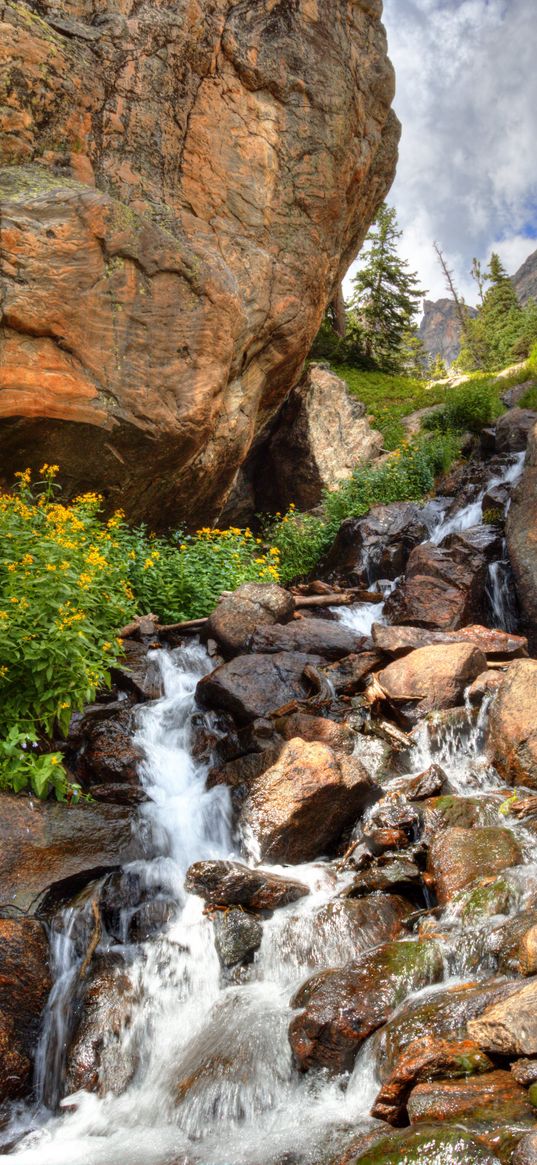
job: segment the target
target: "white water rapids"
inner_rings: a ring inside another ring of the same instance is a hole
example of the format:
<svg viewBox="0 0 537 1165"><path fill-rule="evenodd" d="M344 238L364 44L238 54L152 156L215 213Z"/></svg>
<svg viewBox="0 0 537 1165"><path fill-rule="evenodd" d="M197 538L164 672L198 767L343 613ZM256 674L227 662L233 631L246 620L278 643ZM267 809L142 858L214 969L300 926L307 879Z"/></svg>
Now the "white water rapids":
<svg viewBox="0 0 537 1165"><path fill-rule="evenodd" d="M360 954L341 914L320 928L316 917L320 908L341 893L350 878L325 862L277 870L308 884L311 893L264 920L262 946L239 982L224 982L213 939L213 923L203 912L202 900L184 893L184 875L191 862L209 858L245 856L234 853L229 796L223 786L206 791L206 768L193 759L190 746L191 718L197 681L212 665L201 647L156 654L162 673L164 697L141 710L137 740L146 755L141 778L151 800L140 810L143 825L151 827L157 857L134 867L147 883L161 888L176 904L174 918L161 934L136 947L114 947L124 964L135 1000L130 1021L118 1030L103 1031L103 1039L126 1085L118 1095L79 1093L69 1098L58 1116L43 1109L33 1116L34 1126L10 1153L19 1165L265 1165L328 1160L353 1136L376 1126L368 1115L378 1087L371 1040L362 1047L350 1078L329 1078L323 1071L300 1075L293 1066L287 1031L292 1012L288 1003L297 987L317 968L342 965ZM499 780L483 758L486 706L477 722L469 710L465 731L445 728L433 738L425 725L417 733L413 772L420 772L434 760L444 767L454 787L462 794L498 790ZM57 979L51 998L38 1064L38 1082L46 1093L46 1072L60 1072L62 1044L67 1039L69 986L77 970L72 913L66 916L63 932L55 941ZM455 981L468 970L465 944L446 942L446 978ZM343 616L362 632L379 618L379 605L374 604Z"/></svg>

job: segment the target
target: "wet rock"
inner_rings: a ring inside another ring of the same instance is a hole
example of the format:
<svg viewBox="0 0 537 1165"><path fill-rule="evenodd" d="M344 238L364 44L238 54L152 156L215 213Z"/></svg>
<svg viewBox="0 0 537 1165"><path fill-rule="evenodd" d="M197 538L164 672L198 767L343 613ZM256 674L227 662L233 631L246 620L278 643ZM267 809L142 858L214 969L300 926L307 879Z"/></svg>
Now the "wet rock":
<svg viewBox="0 0 537 1165"><path fill-rule="evenodd" d="M534 711L537 700L537 662L533 660L517 660L511 665L492 706L490 714L489 751L494 764L507 783L537 788L537 728Z"/></svg>
<svg viewBox="0 0 537 1165"><path fill-rule="evenodd" d="M491 670L488 670L477 677L467 690L466 694L470 704L475 707L481 704L485 698L496 694L501 687L506 677L507 672Z"/></svg>
<svg viewBox="0 0 537 1165"><path fill-rule="evenodd" d="M134 744L133 738L135 727L133 712L129 707L110 717L96 721L88 732L79 760L79 768L87 785L103 785L107 783L139 786L139 768L144 758L142 750Z"/></svg>
<svg viewBox="0 0 537 1165"><path fill-rule="evenodd" d="M240 826L245 839L252 838L262 860L277 862L304 862L321 855L338 837L344 828L354 822L374 794L373 782L358 758L336 754L324 744L295 739L286 743L276 764L266 771L250 788L240 813Z"/></svg>
<svg viewBox="0 0 537 1165"><path fill-rule="evenodd" d="M531 979L518 989L508 998L491 1005L481 1015L479 1019L471 1020L468 1024L468 1034L485 1051L508 1056L537 1056L537 979Z"/></svg>
<svg viewBox="0 0 537 1165"><path fill-rule="evenodd" d="M456 1079L491 1072L494 1066L490 1059L470 1040L451 1041L431 1035L411 1042L398 1060L395 1069L384 1083L375 1101L371 1115L394 1125L407 1124L407 1100L413 1088L420 1083L439 1079Z"/></svg>
<svg viewBox="0 0 537 1165"><path fill-rule="evenodd" d="M365 413L365 406L350 394L347 384L327 368L310 364L299 384L291 393L283 406L259 467L263 497L271 510L285 510L292 501L302 510L311 509L320 503L324 489L333 490L344 480L349 478L357 464L367 463L379 455L383 445L382 434L371 428Z"/></svg>
<svg viewBox="0 0 537 1165"><path fill-rule="evenodd" d="M337 970L328 970L315 975L302 986L291 1001L291 1007L304 1009L291 1022L289 1036L296 1063L302 1071L315 1067L326 1067L335 1072L351 1070L358 1049L366 1038L386 1021L391 1011L411 992L440 980L443 974L441 953L438 946L431 942L400 942L386 944L359 961Z"/></svg>
<svg viewBox="0 0 537 1165"><path fill-rule="evenodd" d="M245 1111L256 1112L260 1107L260 1089L263 1089L263 1108L269 1099L289 1085L291 1073L290 1054L285 1040L286 1016L279 1000L269 997L260 984L247 991L234 989L221 993L200 1023L196 1032L178 1051L175 1062L174 1091L183 1132L198 1140L201 1127L210 1127L217 1113L226 1113L226 1119L235 1126L243 1122Z"/></svg>
<svg viewBox="0 0 537 1165"><path fill-rule="evenodd" d="M0 918L0 1102L21 1097L31 1091L33 1062L39 1034L41 1017L52 983L50 974L48 941L42 924L33 919L19 918Z"/></svg>
<svg viewBox="0 0 537 1165"><path fill-rule="evenodd" d="M440 1125L429 1125L420 1129L412 1128L380 1138L372 1148L354 1158L356 1165L419 1165L484 1165L500 1165L499 1158L489 1149L482 1145L469 1133L459 1128L451 1128Z"/></svg>
<svg viewBox="0 0 537 1165"><path fill-rule="evenodd" d="M276 721L275 728L286 741L298 737L306 741L315 741L326 744L335 752L352 753L354 746L354 733L347 723L339 723L330 719L302 713L294 713Z"/></svg>
<svg viewBox="0 0 537 1165"><path fill-rule="evenodd" d="M259 717L267 717L293 700L305 700L311 693L311 686L304 677L304 668L308 665L322 662L320 657L301 653L275 653L277 654L255 656L243 655L217 668L198 683L196 694L197 701L203 708L229 712L239 725L246 725Z"/></svg>
<svg viewBox="0 0 537 1165"><path fill-rule="evenodd" d="M52 802L38 802L26 797L0 794L0 843L2 851L2 867L0 871L0 895L2 901L33 912L71 896L76 890L99 874L148 855L148 843L141 834L129 810L120 806L91 803L81 803L70 807Z"/></svg>
<svg viewBox="0 0 537 1165"><path fill-rule="evenodd" d="M101 785L91 785L91 796L96 801L116 805L131 807L133 808L149 800L148 795L142 787L129 784L117 783L108 783Z"/></svg>
<svg viewBox="0 0 537 1165"><path fill-rule="evenodd" d="M403 655L418 648L440 644L450 644L458 642L465 642L471 644L483 652L487 659L508 658L527 654L527 638L510 633L477 625L464 627L454 631L434 631L420 627L373 624L371 635L375 646L388 654L395 656Z"/></svg>
<svg viewBox="0 0 537 1165"><path fill-rule="evenodd" d="M467 1022L483 1013L488 1006L507 997L519 988L516 982L494 978L480 983L470 982L436 990L420 998L407 1001L375 1037L375 1050L381 1083L388 1082L397 1071L400 1059L406 1055L406 1049L416 1040L426 1040L432 1037L448 1041L468 1039Z"/></svg>
<svg viewBox="0 0 537 1165"><path fill-rule="evenodd" d="M373 506L365 518L357 519L349 518L343 522L324 563L324 571L328 576L342 579L347 583L366 587L380 579L394 579L403 573L411 550L427 538L428 530L420 508L412 502L396 502L386 505Z"/></svg>
<svg viewBox="0 0 537 1165"><path fill-rule="evenodd" d="M389 791L368 812L361 826L363 839L374 854L380 853L389 848L405 848L418 834L420 823L420 815L416 808L410 804L408 800L400 794Z"/></svg>
<svg viewBox="0 0 537 1165"><path fill-rule="evenodd" d="M515 407L500 417L496 425L496 447L499 453L515 453L524 451L528 443L529 436L537 421L537 412L527 409Z"/></svg>
<svg viewBox="0 0 537 1165"><path fill-rule="evenodd" d="M164 931L177 913L177 903L170 898L154 897L146 900L135 910L129 920L128 931L128 939L135 943L142 943Z"/></svg>
<svg viewBox="0 0 537 1165"><path fill-rule="evenodd" d="M247 964L251 962L262 941L263 929L261 924L257 919L238 908L231 908L222 913L218 912L214 915L213 922L215 934L215 946L220 960L225 969L241 964Z"/></svg>
<svg viewBox="0 0 537 1165"><path fill-rule="evenodd" d="M434 839L429 852L428 868L434 880L438 902L444 906L459 891L464 889L487 869L489 875L518 864L522 859L521 851L512 833L504 828L473 827L468 829L452 827L440 832Z"/></svg>
<svg viewBox="0 0 537 1165"><path fill-rule="evenodd" d="M259 653L296 652L319 656L329 660L338 660L352 653L358 653L369 645L369 640L346 627L341 623L313 617L296 620L284 627L278 626L258 629L253 635L250 642L251 651Z"/></svg>
<svg viewBox="0 0 537 1165"><path fill-rule="evenodd" d="M516 895L511 885L505 878L485 876L476 880L471 889L462 892L457 901L457 907L464 924L475 924L481 922L485 919L508 913L516 901ZM492 950L493 930L487 943L487 949ZM498 962L501 969L506 970L503 960L499 958Z"/></svg>
<svg viewBox="0 0 537 1165"><path fill-rule="evenodd" d="M413 860L403 855L397 855L389 860L374 865L358 875L353 881L351 890L352 896L366 895L376 891L391 891L413 897L416 891L420 891L422 886L421 871Z"/></svg>
<svg viewBox="0 0 537 1165"><path fill-rule="evenodd" d="M352 654L337 662L319 667L318 671L328 682L336 697L354 695L363 690L367 677L386 661L383 653L375 651L364 651L357 655Z"/></svg>
<svg viewBox="0 0 537 1165"><path fill-rule="evenodd" d="M295 606L293 596L283 588L275 584L246 583L239 587L233 593L222 598L210 616L204 631L204 637L215 639L226 659L246 650L256 629L275 624L285 624L292 618Z"/></svg>
<svg viewBox="0 0 537 1165"><path fill-rule="evenodd" d="M298 882L259 868L253 869L235 862L227 861L202 861L192 865L187 872L185 886L188 892L201 896L209 905L218 906L240 905L249 910L263 911L272 910L295 901L309 893L308 887Z"/></svg>
<svg viewBox="0 0 537 1165"><path fill-rule="evenodd" d="M64 1089L63 1094L68 1095L81 1089L103 1096L108 1093L119 1096L132 1080L137 1066L137 1052L132 1042L127 1046L121 1042L122 1032L131 1025L136 996L135 990L126 968L115 956L100 956L87 978L79 986L76 1003L76 1024L68 1046Z"/></svg>
<svg viewBox="0 0 537 1165"><path fill-rule="evenodd" d="M427 799L422 806L423 834L425 841L429 844L435 836L443 830L456 827L467 829L477 826L482 827L496 827L498 820L498 810L502 802L500 794L465 796L448 794L439 797Z"/></svg>
<svg viewBox="0 0 537 1165"><path fill-rule="evenodd" d="M331 900L313 912L287 912L286 917L282 919L277 933L269 934L269 940L278 958L284 956L287 965L296 967L297 977L309 971L313 974L319 967L344 965L351 954L355 961L375 947L398 938L403 932L404 924L411 911L410 905L399 895L375 893L367 897L357 898L340 897Z"/></svg>
<svg viewBox="0 0 537 1165"><path fill-rule="evenodd" d="M123 656L114 666L111 670L112 680L119 688L132 695L139 701L159 699L163 693L161 674L155 658L150 654L148 645L133 639L123 639ZM153 646L159 647L158 642Z"/></svg>
<svg viewBox="0 0 537 1165"><path fill-rule="evenodd" d="M465 688L486 668L486 659L482 652L471 644L455 643L450 645L439 645L421 648L395 661L379 673L378 680L390 701L397 701L397 707L409 725L414 724L430 711L454 707L462 701Z"/></svg>
<svg viewBox="0 0 537 1165"><path fill-rule="evenodd" d="M481 1076L474 1076L456 1080L446 1079L418 1084L413 1090L407 1103L408 1113L412 1124L447 1121L488 1123L497 1127L516 1126L519 1130L535 1124L535 1112L528 1100L526 1092L514 1079L509 1071L491 1071Z"/></svg>
<svg viewBox="0 0 537 1165"><path fill-rule="evenodd" d="M516 1081L524 1087L528 1087L537 1081L537 1060L523 1058L516 1061L510 1065L510 1070Z"/></svg>
<svg viewBox="0 0 537 1165"><path fill-rule="evenodd" d="M434 763L423 772L412 777L401 776L390 782L386 789L399 792L410 800L417 801L426 800L444 792L449 784L447 775L439 765Z"/></svg>
<svg viewBox="0 0 537 1165"><path fill-rule="evenodd" d="M229 761L219 768L214 768L209 771L207 782L207 788L211 788L218 784L224 784L232 788L240 788L251 784L268 768L275 763L280 754L282 746L281 742L258 752L249 753Z"/></svg>
<svg viewBox="0 0 537 1165"><path fill-rule="evenodd" d="M533 1132L522 1138L517 1147L512 1158L512 1165L537 1165L537 1132Z"/></svg>
<svg viewBox="0 0 537 1165"><path fill-rule="evenodd" d="M508 552L514 575L518 600L522 617L523 627L529 638L531 650L534 654L537 644L537 426L534 426L529 438L524 470L521 478L513 493L506 524L506 532Z"/></svg>
<svg viewBox="0 0 537 1165"><path fill-rule="evenodd" d="M482 623L485 612L485 590L488 574L488 564L486 554L458 539L449 547L426 542L413 550L408 561L405 576L387 599L384 611L388 623L417 625L428 629L455 630L469 624Z"/></svg>
<svg viewBox="0 0 537 1165"><path fill-rule="evenodd" d="M485 521L488 515L492 515L495 521L501 522L501 518L506 505L510 498L511 490L509 484L492 485L486 492L483 498L482 505L482 514Z"/></svg>

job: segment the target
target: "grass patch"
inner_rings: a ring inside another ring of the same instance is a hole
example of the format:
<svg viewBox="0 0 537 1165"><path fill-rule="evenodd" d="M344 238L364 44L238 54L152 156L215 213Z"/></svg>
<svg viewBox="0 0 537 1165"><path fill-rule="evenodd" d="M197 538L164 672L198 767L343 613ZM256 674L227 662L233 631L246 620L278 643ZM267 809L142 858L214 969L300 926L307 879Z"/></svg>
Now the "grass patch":
<svg viewBox="0 0 537 1165"><path fill-rule="evenodd" d="M383 435L385 448L390 451L394 450L404 441L405 433L403 419L416 410L443 403L449 390L443 384L431 383L405 376L386 373L362 371L347 365L335 365L333 371L347 383L350 392L365 404L367 413L374 417L374 425Z"/></svg>

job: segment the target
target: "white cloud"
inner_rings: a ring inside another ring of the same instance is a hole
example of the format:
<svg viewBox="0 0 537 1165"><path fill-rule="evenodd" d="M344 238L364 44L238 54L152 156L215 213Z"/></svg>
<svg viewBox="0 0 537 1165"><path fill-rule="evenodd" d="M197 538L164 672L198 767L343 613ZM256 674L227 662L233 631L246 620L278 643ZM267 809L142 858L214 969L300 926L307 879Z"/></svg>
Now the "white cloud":
<svg viewBox="0 0 537 1165"><path fill-rule="evenodd" d="M384 20L397 77L396 109L404 126L397 178L387 201L396 208L404 236L402 249L433 299L447 293L431 245L437 238L455 272L459 289L472 302L476 291L469 275L473 254L486 263L492 249L498 250L508 269L512 272L537 245L533 234L537 225L537 70L535 66L535 0L385 0Z"/></svg>

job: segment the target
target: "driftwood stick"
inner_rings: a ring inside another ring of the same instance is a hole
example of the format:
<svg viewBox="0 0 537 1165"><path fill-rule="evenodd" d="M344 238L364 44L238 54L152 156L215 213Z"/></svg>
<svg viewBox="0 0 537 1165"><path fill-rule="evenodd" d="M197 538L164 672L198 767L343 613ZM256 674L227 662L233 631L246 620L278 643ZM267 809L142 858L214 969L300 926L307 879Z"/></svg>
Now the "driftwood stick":
<svg viewBox="0 0 537 1165"><path fill-rule="evenodd" d="M166 633L174 631L189 630L193 630L206 624L208 620L207 616L202 618L194 619L167 625L163 625L157 624L156 630L162 633Z"/></svg>
<svg viewBox="0 0 537 1165"><path fill-rule="evenodd" d="M383 596L375 592L372 593L359 589L320 595L302 596L295 596L295 608L300 609L332 606L347 605L357 602L375 602L379 604L383 602ZM155 631L166 634L172 632L193 631L205 625L208 621L207 617L197 618L170 624L159 624L155 615L139 617L130 624L120 630L118 634L118 638L128 638L140 632L140 622L144 619L150 619L155 621ZM222 597L226 597L231 592L225 592Z"/></svg>

